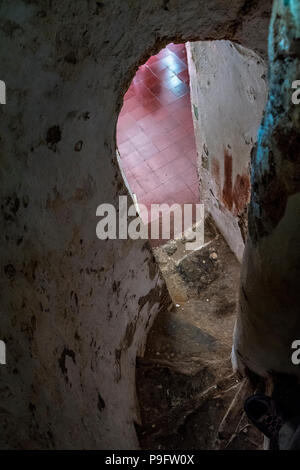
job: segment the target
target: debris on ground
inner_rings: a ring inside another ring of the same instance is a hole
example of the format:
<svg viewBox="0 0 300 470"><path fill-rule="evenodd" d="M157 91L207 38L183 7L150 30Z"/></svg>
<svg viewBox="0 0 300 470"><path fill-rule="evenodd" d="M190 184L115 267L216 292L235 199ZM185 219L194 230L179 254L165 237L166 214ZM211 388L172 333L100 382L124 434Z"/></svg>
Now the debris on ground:
<svg viewBox="0 0 300 470"><path fill-rule="evenodd" d="M160 246L154 249L154 253L168 287L174 306L157 317L148 336L147 345L144 357L137 360L137 373L136 378L138 399L142 424L136 425L138 435L142 449L163 450L220 449L262 449L263 437L254 427L249 425L243 410L243 401L247 393L251 395L253 391L248 383L241 382L240 378L233 373L230 358L240 272L240 265L213 223L208 218L205 229L205 248L194 251L186 251L181 239L168 244L171 249Z"/></svg>

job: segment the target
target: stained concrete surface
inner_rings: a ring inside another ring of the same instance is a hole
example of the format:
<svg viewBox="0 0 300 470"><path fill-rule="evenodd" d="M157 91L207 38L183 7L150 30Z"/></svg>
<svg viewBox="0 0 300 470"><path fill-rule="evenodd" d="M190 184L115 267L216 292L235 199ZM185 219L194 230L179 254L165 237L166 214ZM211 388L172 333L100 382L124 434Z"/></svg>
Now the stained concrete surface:
<svg viewBox="0 0 300 470"><path fill-rule="evenodd" d="M190 449L258 449L262 447L262 436L248 422L243 412L243 399L253 392L249 387L245 389L238 376L232 372L230 356L236 308L236 297L241 267L221 235L209 220L206 225L206 245L203 249L193 252L185 251L183 240L172 241L155 249L155 255L167 284L174 306L160 314L155 321L148 337L145 356L137 360L137 389L140 408L140 423L136 426L141 447L145 449L165 449L169 450ZM237 395L237 397L233 413L230 406ZM230 408L229 414L223 423L224 418Z"/></svg>
<svg viewBox="0 0 300 470"><path fill-rule="evenodd" d="M198 41L187 44L191 97L198 161L199 183L201 200L214 219L219 229L232 250L241 262L247 231L247 207L250 197L250 156L257 139L257 135L266 103L268 90L267 69L267 62L253 51L231 41Z"/></svg>

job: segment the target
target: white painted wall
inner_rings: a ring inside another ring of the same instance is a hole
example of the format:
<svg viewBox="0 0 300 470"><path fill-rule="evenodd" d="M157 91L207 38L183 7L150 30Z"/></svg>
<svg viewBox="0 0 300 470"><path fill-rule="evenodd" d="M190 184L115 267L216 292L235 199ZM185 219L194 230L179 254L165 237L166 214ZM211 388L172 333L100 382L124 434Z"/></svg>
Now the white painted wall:
<svg viewBox="0 0 300 470"><path fill-rule="evenodd" d="M267 97L266 67L264 61L252 51L229 41L207 41L205 42L192 42L187 44L192 106L198 158L200 193L206 208L212 215L216 223L239 260L242 259L244 247L244 236L247 229L246 208L249 201L250 191L249 171L251 150L257 139L257 133L261 120Z"/></svg>

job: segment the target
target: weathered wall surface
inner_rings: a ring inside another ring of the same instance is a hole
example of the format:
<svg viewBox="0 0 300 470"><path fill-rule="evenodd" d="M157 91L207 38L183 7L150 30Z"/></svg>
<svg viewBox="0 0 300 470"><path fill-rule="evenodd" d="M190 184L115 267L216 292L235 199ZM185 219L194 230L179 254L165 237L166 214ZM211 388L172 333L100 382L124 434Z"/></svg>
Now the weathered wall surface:
<svg viewBox="0 0 300 470"><path fill-rule="evenodd" d="M246 246L242 274L240 294L240 306L235 335L235 355L241 367L246 366L262 375L266 375L270 371L300 376L299 366L293 365L291 360L292 352L291 346L293 341L300 338L299 293L300 265L300 246L299 242L300 222L300 106L292 103L292 82L300 78L300 3L296 1L275 0L272 18L269 43L270 77L270 92L265 115L259 134L257 149L253 157L252 168L252 180L253 188L249 212L249 238Z"/></svg>
<svg viewBox="0 0 300 470"><path fill-rule="evenodd" d="M250 198L250 155L257 138L257 132L262 119L267 97L267 83L265 61L252 51L229 41L210 41L208 42L192 42L187 44L192 106L198 158L199 181L201 198L207 211L211 213L216 223L239 260L241 261L244 249L245 238L247 234L247 208Z"/></svg>
<svg viewBox="0 0 300 470"><path fill-rule="evenodd" d="M2 0L0 8L1 78L7 84L7 104L0 107L0 129L1 285L0 338L7 342L7 365L0 368L0 448L137 448L133 421L135 414L134 381L136 352L142 347L151 319L168 299L147 245L141 242L117 241L100 242L96 237L96 207L103 202L117 204L117 196L125 192L115 156L115 127L123 96L139 64L172 40L238 39L246 46L263 54L266 50L266 37L270 2L234 0L228 4L228 0L155 0L148 2L137 0L82 1Z"/></svg>

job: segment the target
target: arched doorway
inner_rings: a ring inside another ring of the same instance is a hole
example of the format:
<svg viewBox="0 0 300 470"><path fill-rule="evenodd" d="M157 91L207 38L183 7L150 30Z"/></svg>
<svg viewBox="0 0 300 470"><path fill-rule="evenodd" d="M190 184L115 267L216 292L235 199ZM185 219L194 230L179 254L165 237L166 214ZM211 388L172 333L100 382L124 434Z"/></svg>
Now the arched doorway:
<svg viewBox="0 0 300 470"><path fill-rule="evenodd" d="M248 436L240 430L248 427L244 416L235 435L226 434L226 440L219 442L219 427L224 425L223 419L241 387L239 379L232 371L230 357L239 283L240 265L235 257L242 258L237 241L243 238L237 220L245 213L249 198L249 178L250 156L266 102L267 88L264 78L265 66L258 56L251 51L228 41L188 43L189 65L184 44L169 44L139 68L125 96L117 127L117 143L120 156L120 166L136 201L145 205L142 217L145 223L152 222L149 216L152 203L165 204L205 203L207 212L213 215L206 219L204 246L191 253L185 250L183 240L172 241L158 247L149 236L155 256L173 301L173 308L165 309L156 319L149 333L145 355L137 360L137 386L141 417L137 429L142 448L165 450L219 448L257 449L262 447L262 437L252 430ZM241 188L237 182L244 178L245 183ZM236 248L234 256L227 243ZM205 188L200 199L200 187Z"/></svg>

